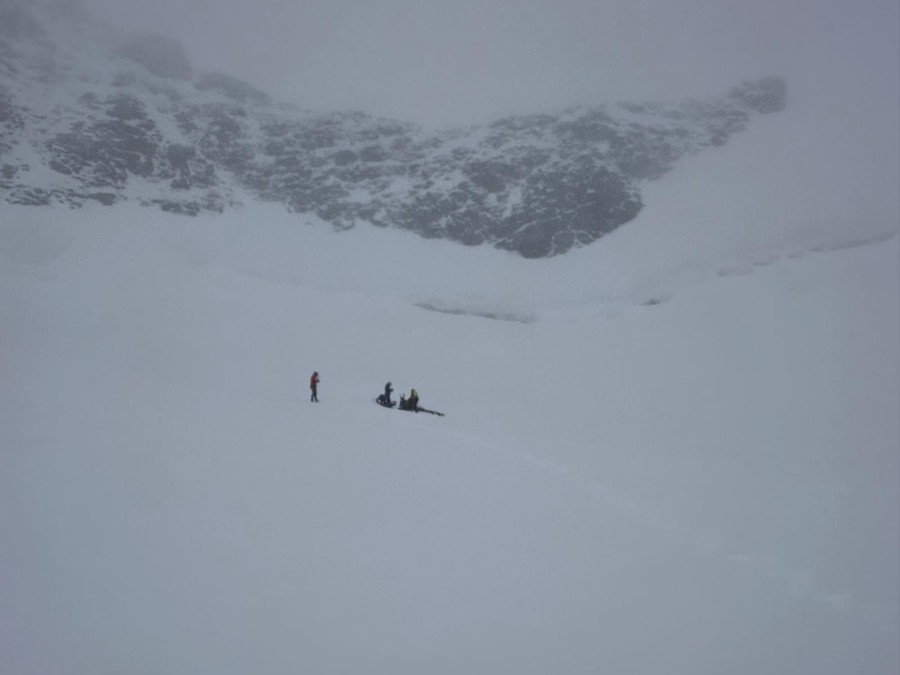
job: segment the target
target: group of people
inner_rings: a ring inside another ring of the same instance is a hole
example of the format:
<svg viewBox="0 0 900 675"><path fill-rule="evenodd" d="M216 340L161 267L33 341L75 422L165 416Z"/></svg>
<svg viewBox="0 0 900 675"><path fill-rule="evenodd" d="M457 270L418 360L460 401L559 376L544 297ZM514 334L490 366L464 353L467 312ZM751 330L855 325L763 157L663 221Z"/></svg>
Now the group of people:
<svg viewBox="0 0 900 675"><path fill-rule="evenodd" d="M376 400L380 405L391 408L397 405L400 410L419 412L419 397L415 388L411 389L409 397L407 397L402 393L398 404L390 398L393 391L392 383L388 381L385 385L383 394L379 395Z"/></svg>
<svg viewBox="0 0 900 675"><path fill-rule="evenodd" d="M391 408L397 405L400 410L419 412L419 397L415 388L411 389L409 396L401 394L399 404L391 399L391 395L394 390L389 380L385 385L383 394L379 395L376 401L381 405ZM310 379L311 402L319 402L317 394L317 388L320 381L318 372L314 371Z"/></svg>

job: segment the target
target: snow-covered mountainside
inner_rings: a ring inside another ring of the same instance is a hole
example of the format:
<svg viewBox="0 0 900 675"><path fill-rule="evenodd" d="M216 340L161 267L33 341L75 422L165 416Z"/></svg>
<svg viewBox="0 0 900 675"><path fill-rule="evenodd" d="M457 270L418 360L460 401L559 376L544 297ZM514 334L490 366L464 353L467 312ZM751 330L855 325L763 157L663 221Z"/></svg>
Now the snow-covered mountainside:
<svg viewBox="0 0 900 675"><path fill-rule="evenodd" d="M85 17L77 2L0 2L0 674L401 675L630 673L636 675L835 675L900 672L900 201L900 146L883 113L866 116L870 101L839 88L824 99L791 72L791 106L746 126L749 113L783 107L785 87L777 79L739 87L718 101L668 106L619 106L505 120L485 128L439 133L356 114L315 115L279 106L251 87L223 75L196 76L177 44L146 37L122 41ZM446 417L387 410L372 403L387 381ZM322 375L316 404L306 387L313 370ZM636 213L634 219L589 247L584 244Z"/></svg>
<svg viewBox="0 0 900 675"><path fill-rule="evenodd" d="M557 114L511 117L483 126L429 133L415 125L354 112L312 114L278 104L252 86L224 74L195 74L181 45L151 34L122 38L103 29L75 3L4 0L0 5L0 196L7 203L29 205L137 202L184 214L226 210L249 198L285 204L293 213L312 214L343 230L365 222L474 245L485 243L532 258L552 256L592 242L634 218L642 210L642 185L667 173L680 158L726 142L731 135L744 129L753 114L779 111L785 108L786 86L779 77L739 84L718 99L670 104L643 103L571 108Z"/></svg>

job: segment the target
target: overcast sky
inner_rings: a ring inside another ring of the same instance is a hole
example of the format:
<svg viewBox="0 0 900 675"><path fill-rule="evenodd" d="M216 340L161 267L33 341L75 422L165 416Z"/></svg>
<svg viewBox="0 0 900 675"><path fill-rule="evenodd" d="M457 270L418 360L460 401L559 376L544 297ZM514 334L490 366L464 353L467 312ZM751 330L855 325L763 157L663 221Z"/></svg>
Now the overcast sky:
<svg viewBox="0 0 900 675"><path fill-rule="evenodd" d="M836 89L895 116L900 98L900 0L203 0L88 0L89 8L115 26L163 33L182 41L197 71L222 71L246 80L276 97L311 109L357 109L432 126L487 121L506 114L556 110L571 104L620 99L669 98L720 93L741 79L777 74L788 76L792 95L805 91L827 98Z"/></svg>

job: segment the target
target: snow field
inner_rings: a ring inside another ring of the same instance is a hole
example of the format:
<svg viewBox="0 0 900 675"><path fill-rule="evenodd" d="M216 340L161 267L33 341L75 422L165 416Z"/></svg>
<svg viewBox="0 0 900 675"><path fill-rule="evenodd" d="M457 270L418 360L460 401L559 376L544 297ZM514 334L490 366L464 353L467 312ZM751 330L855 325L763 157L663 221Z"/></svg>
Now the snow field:
<svg viewBox="0 0 900 675"><path fill-rule="evenodd" d="M718 277L715 265L665 277L678 263L660 256L640 266L598 269L575 285L560 261L525 262L492 251L462 249L389 232L333 234L316 226L293 229L265 210L250 209L239 219L158 220L142 211L62 212L6 209L0 233L0 314L3 318L0 399L0 576L0 646L7 672L392 672L649 672L808 673L890 672L898 666L898 467L900 379L897 240L742 267L751 273ZM424 406L446 412L446 418L383 410L371 402L390 378L398 394L417 387ZM465 311L521 314L527 323L423 310L421 300ZM321 373L320 404L309 403L308 378L313 369ZM591 267L577 258L569 264L582 274Z"/></svg>

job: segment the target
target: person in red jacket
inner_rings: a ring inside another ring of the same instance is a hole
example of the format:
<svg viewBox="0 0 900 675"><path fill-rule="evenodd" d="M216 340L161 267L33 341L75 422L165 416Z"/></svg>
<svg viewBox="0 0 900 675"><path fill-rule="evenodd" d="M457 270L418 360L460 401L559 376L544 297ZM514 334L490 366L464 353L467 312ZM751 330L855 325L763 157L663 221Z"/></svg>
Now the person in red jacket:
<svg viewBox="0 0 900 675"><path fill-rule="evenodd" d="M310 379L311 399L310 397L311 402L318 402L317 393L317 386L319 382L319 376L317 371L314 371Z"/></svg>

